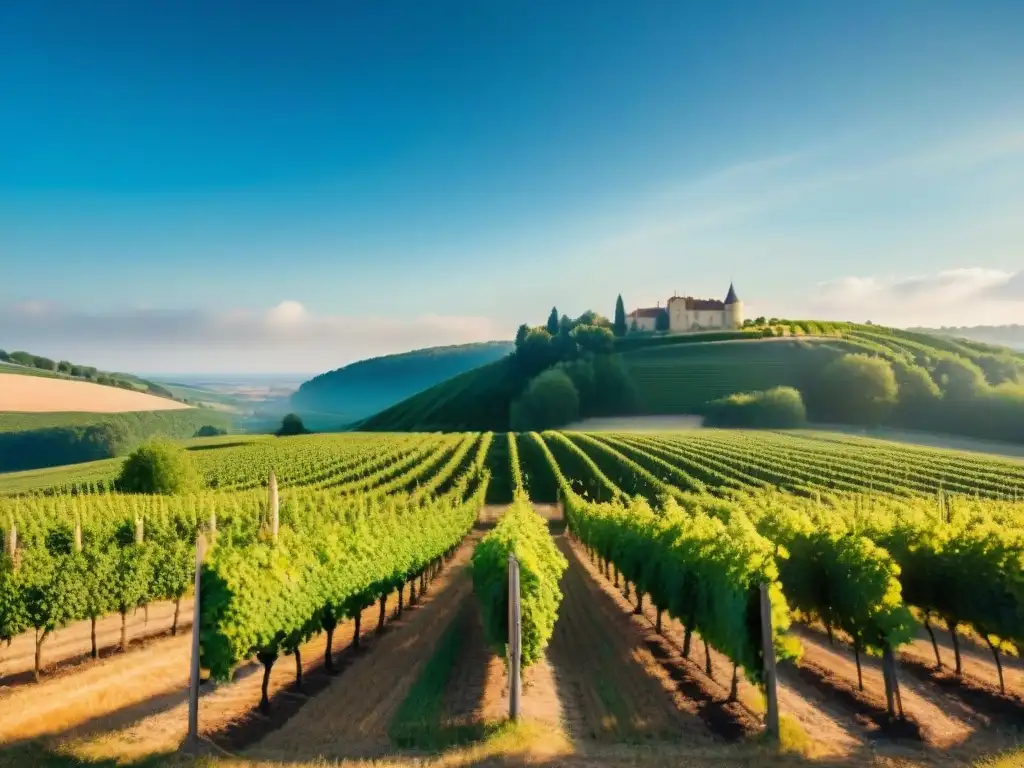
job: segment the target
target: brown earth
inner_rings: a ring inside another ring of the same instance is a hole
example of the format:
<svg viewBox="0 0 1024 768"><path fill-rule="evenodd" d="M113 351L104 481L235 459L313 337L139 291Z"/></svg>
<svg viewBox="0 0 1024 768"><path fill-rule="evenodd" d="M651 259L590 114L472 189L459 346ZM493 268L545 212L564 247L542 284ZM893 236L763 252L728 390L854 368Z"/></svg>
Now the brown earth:
<svg viewBox="0 0 1024 768"><path fill-rule="evenodd" d="M813 734L815 743L814 755L823 756L844 756L863 745L862 736L855 725L848 722L844 712L826 697L808 689L792 678L785 666L780 666L778 696L780 713L796 722L805 734ZM680 654L684 644L684 628L680 622L663 613L661 644L667 645L668 653L685 665L687 673L696 681L706 702L705 712L714 707L724 708L727 704L733 669L727 658L712 648L706 649L698 632L692 634L690 658L685 658ZM613 582L609 583L580 549L581 556L591 574L616 603L623 614L629 615L641 630L649 633L653 643L658 636L652 631L655 626L656 609L645 600L643 615L637 616L632 613L635 604L625 599L622 589L616 589ZM749 716L759 719L763 717L764 706L760 692L739 673L738 700ZM712 677L705 673L706 650L712 659Z"/></svg>
<svg viewBox="0 0 1024 768"><path fill-rule="evenodd" d="M165 410L190 408L186 404L169 399L140 392L87 382L11 374L0 374L0 412L89 412L104 413Z"/></svg>
<svg viewBox="0 0 1024 768"><path fill-rule="evenodd" d="M940 689L932 680L921 680L908 673L905 662L901 666L901 692L908 723L889 724L885 717L885 699L879 660L862 657L865 691L857 691L854 657L840 643L831 648L822 634L797 626L805 653L799 664L784 663L779 666L779 705L783 718L793 719L813 742L807 751L815 757L860 761L869 753L929 760L943 756L953 747L961 760L1019 745L1024 735L1018 728L1024 721L1012 702L1009 708L991 703L992 689L989 685L987 693L963 692L962 683L953 691ZM721 702L727 696L733 665L724 657L711 649L713 680L704 675L705 648L697 633L693 634L690 660L683 660L692 676L701 681L706 691ZM584 566L623 613L653 634L656 611L646 604L642 616L631 615L634 605L590 562L582 548L576 550ZM740 675L738 700L752 714L763 713L762 695ZM965 639L961 643L966 670L968 659L986 680L995 674L994 665L987 669L984 654ZM663 637L675 650L683 646L683 626L663 614ZM924 646L920 640L913 645L916 654L924 647L935 663L929 640ZM952 651L943 651L947 664L952 663ZM1012 659L1015 670L1021 660Z"/></svg>
<svg viewBox="0 0 1024 768"><path fill-rule="evenodd" d="M623 614L621 609L588 572L589 567L562 534L555 539L570 564L561 583L564 598L548 653L564 708L567 729L573 740L594 739L633 743L660 739L683 740L698 744L712 743L712 732L706 727L700 700L692 698L684 669L671 659L657 658L648 643L649 638Z"/></svg>
<svg viewBox="0 0 1024 768"><path fill-rule="evenodd" d="M270 733L251 749L252 754L269 759L308 759L380 754L389 749L388 727L393 716L447 628L472 590L468 562L480 533L475 531L458 551L418 606L407 611L400 624L377 641L373 652L356 658L345 672L331 681L328 687L279 729Z"/></svg>
<svg viewBox="0 0 1024 768"><path fill-rule="evenodd" d="M83 664L91 663L91 626L89 621L79 621L53 632L46 639L43 646L43 677L68 674ZM2 700L13 688L33 681L34 657L34 633L27 632L15 637L10 646L0 646L0 711L4 710ZM149 606L148 612L140 608L128 617L128 643L149 643L156 638L169 632L173 622L174 604L170 602L158 602ZM102 659L115 652L120 640L121 618L117 613L97 621L97 643ZM192 617L193 600L189 598L182 601L179 619L179 633L189 634Z"/></svg>
<svg viewBox="0 0 1024 768"><path fill-rule="evenodd" d="M441 716L443 727L452 729L461 728L471 733L482 734L486 726L503 721L509 714L509 693L505 662L488 647L485 640L479 603L475 598L468 598L457 620L462 637L462 650L453 668L446 687ZM546 658L541 658L523 673L520 715L523 719L553 730L560 729L563 717L562 707L551 665Z"/></svg>
<svg viewBox="0 0 1024 768"><path fill-rule="evenodd" d="M190 632L175 637L164 637L144 643L144 651L113 655L34 685L22 685L0 699L0 745L46 735L48 743L74 744L75 754L92 759L131 759L179 748L187 733L187 702L191 647ZM233 682L224 684L204 682L201 689L200 734L231 750L252 742L293 715L312 699L295 691L295 660L291 656L280 658L272 670L269 689L273 709L269 717L257 713L263 667L255 661L240 666ZM333 645L336 666L342 669L374 654L367 652L394 633L390 630L411 620L440 593L449 571L447 567L429 588L427 596L397 619L392 616L384 635L375 635L380 605L369 606L361 615L363 649L357 652L350 649L355 624L350 621L338 626ZM322 670L326 639L322 634L300 648L307 694L326 687L333 679ZM72 637L61 637L70 649L81 647L81 626L70 627ZM397 605L396 593L388 598L389 615ZM85 642L88 649L88 628L85 624ZM150 625L155 619L151 608Z"/></svg>

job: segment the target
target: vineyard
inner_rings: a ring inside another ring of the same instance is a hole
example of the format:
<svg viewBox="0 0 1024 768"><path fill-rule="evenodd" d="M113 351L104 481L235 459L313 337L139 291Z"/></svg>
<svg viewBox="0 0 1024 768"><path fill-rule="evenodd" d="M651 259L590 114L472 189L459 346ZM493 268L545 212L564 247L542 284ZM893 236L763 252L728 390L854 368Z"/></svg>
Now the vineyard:
<svg viewBox="0 0 1024 768"><path fill-rule="evenodd" d="M90 711L72 712L73 696L52 696L79 679L114 690L119 666L181 659L181 669L153 684L153 697L187 687L187 646L197 550L202 554L197 640L204 680L199 722L207 740L271 759L304 747L330 758L484 738L485 725L501 719L508 608L507 563L513 553L520 567L526 714L577 740L759 747L770 676L787 734L805 733L804 751L859 761L890 748L929 761L957 749L964 762L1020 744L1024 695L1024 463L1010 459L871 441L836 434L703 430L684 433L354 433L281 439L224 437L194 442L189 452L207 489L178 497L114 493L116 460L0 478L0 641L0 687L0 742L72 733L87 750L133 750L148 737L183 741L187 719L180 705L138 716L127 731L111 694L90 696ZM70 663L69 636L80 637L86 662ZM167 623L147 630L150 611Z"/></svg>

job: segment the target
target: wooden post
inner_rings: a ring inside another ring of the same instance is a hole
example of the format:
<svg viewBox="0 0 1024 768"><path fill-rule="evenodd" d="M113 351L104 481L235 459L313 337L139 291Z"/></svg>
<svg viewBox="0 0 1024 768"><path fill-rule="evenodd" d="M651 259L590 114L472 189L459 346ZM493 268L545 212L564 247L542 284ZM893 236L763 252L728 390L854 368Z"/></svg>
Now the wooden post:
<svg viewBox="0 0 1024 768"><path fill-rule="evenodd" d="M81 553L83 548L82 535L82 526L80 517L76 517L74 532L74 551L77 553Z"/></svg>
<svg viewBox="0 0 1024 768"><path fill-rule="evenodd" d="M199 743L198 728L199 693L200 675L200 618L201 614L200 597L201 564L205 555L206 544L204 535L200 533L197 538L196 549L194 611L193 615L191 661L189 697L188 736L188 743L191 749L198 750Z"/></svg>
<svg viewBox="0 0 1024 768"><path fill-rule="evenodd" d="M521 629L519 564L514 554L510 553L508 557L509 571L509 638L508 642L509 682L509 715L511 720L518 720L520 712L521 684Z"/></svg>
<svg viewBox="0 0 1024 768"><path fill-rule="evenodd" d="M774 739L779 739L779 718L777 692L777 676L770 601L767 584L760 584L760 593L761 619L765 686L767 703L765 719L767 733Z"/></svg>
<svg viewBox="0 0 1024 768"><path fill-rule="evenodd" d="M142 516L137 516L135 522L135 543L140 546L144 541L144 522Z"/></svg>
<svg viewBox="0 0 1024 768"><path fill-rule="evenodd" d="M5 549L7 553L12 559L16 561L16 555L18 539L16 523L11 519L6 539L4 542Z"/></svg>
<svg viewBox="0 0 1024 768"><path fill-rule="evenodd" d="M276 475L272 469L269 476L268 491L268 501L272 539L275 543L278 539L279 523L279 501Z"/></svg>

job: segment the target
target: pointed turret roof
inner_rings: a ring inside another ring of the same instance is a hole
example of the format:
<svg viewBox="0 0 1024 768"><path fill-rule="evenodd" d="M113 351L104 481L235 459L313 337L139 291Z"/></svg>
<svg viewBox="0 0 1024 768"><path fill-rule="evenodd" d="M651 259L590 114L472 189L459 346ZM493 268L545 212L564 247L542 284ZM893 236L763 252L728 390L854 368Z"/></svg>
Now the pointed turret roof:
<svg viewBox="0 0 1024 768"><path fill-rule="evenodd" d="M734 304L740 302L737 296L732 283L730 283L729 291L725 300L725 305L729 305Z"/></svg>

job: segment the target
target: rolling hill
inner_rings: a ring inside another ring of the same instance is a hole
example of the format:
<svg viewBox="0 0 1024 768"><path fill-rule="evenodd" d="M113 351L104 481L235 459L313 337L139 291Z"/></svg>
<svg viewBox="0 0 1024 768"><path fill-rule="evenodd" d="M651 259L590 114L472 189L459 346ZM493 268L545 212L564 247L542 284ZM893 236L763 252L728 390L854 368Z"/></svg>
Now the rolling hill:
<svg viewBox="0 0 1024 768"><path fill-rule="evenodd" d="M163 398L174 399L174 394L160 385L132 374L103 371L91 366L77 364L64 360L56 361L46 357L23 351L7 352L0 348L0 373L24 375L47 378L54 378L93 383L109 387L115 387L131 391L138 391Z"/></svg>
<svg viewBox="0 0 1024 768"><path fill-rule="evenodd" d="M193 408L178 401L119 386L107 386L45 373L29 375L0 372L0 472L39 468L117 456L157 433L173 438L190 438L200 427L208 425L225 429L231 425L227 415L204 408Z"/></svg>
<svg viewBox="0 0 1024 768"><path fill-rule="evenodd" d="M512 342L490 342L428 348L362 360L322 374L302 384L291 398L291 405L298 413L315 415L318 422L333 417L338 424L356 422L435 385L470 370L485 366L506 356L515 349Z"/></svg>
<svg viewBox="0 0 1024 768"><path fill-rule="evenodd" d="M941 336L958 338L993 345L1008 347L1020 351L1024 351L1024 325L1015 324L1013 325L927 328L915 328L910 330Z"/></svg>
<svg viewBox="0 0 1024 768"><path fill-rule="evenodd" d="M733 394L787 386L803 392L812 420L842 422L842 407L822 384L824 371L831 362L852 354L885 360L907 393L925 389L919 408L902 408L893 408L891 425L973 436L1024 442L1024 354L971 341L868 325L780 321L775 327L723 334L627 337L617 340L612 357L627 374L635 395L627 413L658 414L702 414L710 401ZM518 369L514 355L453 377L388 408L358 424L360 429L382 431L509 430L511 404L524 390L530 379Z"/></svg>

